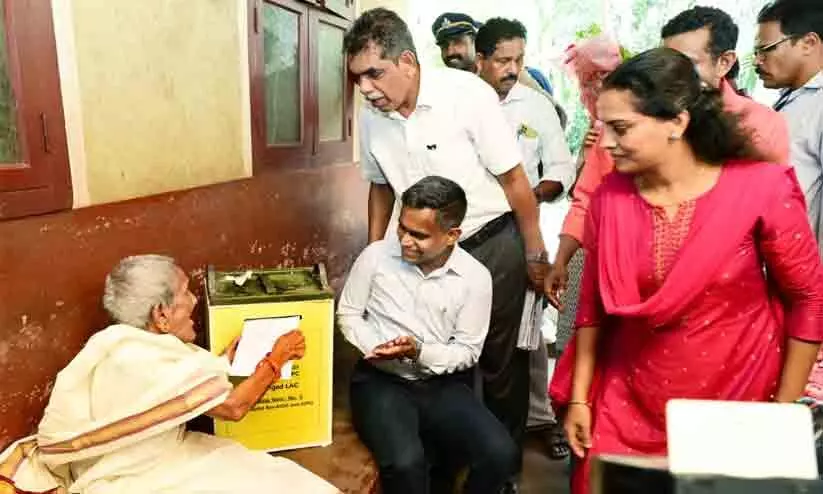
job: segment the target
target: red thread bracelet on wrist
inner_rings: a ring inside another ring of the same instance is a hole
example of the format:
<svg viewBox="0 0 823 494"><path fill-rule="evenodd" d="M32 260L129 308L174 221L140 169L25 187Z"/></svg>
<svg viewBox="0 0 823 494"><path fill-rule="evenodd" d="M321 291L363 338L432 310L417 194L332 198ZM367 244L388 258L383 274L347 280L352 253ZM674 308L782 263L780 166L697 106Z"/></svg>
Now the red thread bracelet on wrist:
<svg viewBox="0 0 823 494"><path fill-rule="evenodd" d="M276 377L280 377L281 373L280 368L273 363L270 358L272 352L268 352L265 356L257 365L258 368L263 365L267 365L272 371Z"/></svg>

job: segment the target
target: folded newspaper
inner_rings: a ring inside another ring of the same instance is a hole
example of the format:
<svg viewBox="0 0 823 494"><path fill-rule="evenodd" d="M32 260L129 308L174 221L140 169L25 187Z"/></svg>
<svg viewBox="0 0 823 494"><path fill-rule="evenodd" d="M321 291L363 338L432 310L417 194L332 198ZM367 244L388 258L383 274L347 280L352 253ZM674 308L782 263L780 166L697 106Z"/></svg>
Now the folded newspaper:
<svg viewBox="0 0 823 494"><path fill-rule="evenodd" d="M533 289L527 289L517 343L517 348L524 350L533 351L537 349L543 342L543 335L541 329L543 319L544 303L544 295L536 293Z"/></svg>

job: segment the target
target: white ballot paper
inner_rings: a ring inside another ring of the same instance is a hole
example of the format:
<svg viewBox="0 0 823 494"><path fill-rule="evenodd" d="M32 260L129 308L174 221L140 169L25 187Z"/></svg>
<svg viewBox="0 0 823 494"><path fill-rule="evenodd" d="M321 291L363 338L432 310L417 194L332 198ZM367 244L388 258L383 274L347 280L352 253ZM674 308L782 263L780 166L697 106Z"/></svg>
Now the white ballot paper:
<svg viewBox="0 0 823 494"><path fill-rule="evenodd" d="M818 474L816 461L811 412L806 406L793 404L687 400L670 400L667 405L667 428L670 471L675 474L708 475L721 475L744 478L781 478L816 479Z"/></svg>
<svg viewBox="0 0 823 494"><path fill-rule="evenodd" d="M279 317L252 319L245 319L240 339L230 371L231 376L248 376L252 374L258 364L272 348L277 339L284 334L299 328L301 316L289 316L285 317ZM281 379L291 379L292 362L290 361L281 368Z"/></svg>

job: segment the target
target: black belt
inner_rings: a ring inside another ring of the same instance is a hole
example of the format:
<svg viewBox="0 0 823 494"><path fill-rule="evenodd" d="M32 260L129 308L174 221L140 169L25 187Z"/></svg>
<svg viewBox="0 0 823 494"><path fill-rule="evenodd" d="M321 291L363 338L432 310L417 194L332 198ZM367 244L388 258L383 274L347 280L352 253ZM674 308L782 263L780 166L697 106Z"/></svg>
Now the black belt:
<svg viewBox="0 0 823 494"><path fill-rule="evenodd" d="M513 213L508 212L488 222L479 230L468 238L459 243L460 247L465 250L470 251L478 247L494 236L501 232L513 219Z"/></svg>

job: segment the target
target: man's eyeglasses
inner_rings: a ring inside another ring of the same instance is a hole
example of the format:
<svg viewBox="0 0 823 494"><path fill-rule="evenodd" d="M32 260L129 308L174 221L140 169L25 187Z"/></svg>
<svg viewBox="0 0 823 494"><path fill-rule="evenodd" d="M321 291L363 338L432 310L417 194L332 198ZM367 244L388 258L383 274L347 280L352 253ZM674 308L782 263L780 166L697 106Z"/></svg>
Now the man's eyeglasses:
<svg viewBox="0 0 823 494"><path fill-rule="evenodd" d="M762 56L768 53L773 51L781 44L787 41L795 38L795 36L786 36L778 40L764 45L756 46L754 49L754 56L757 57Z"/></svg>

